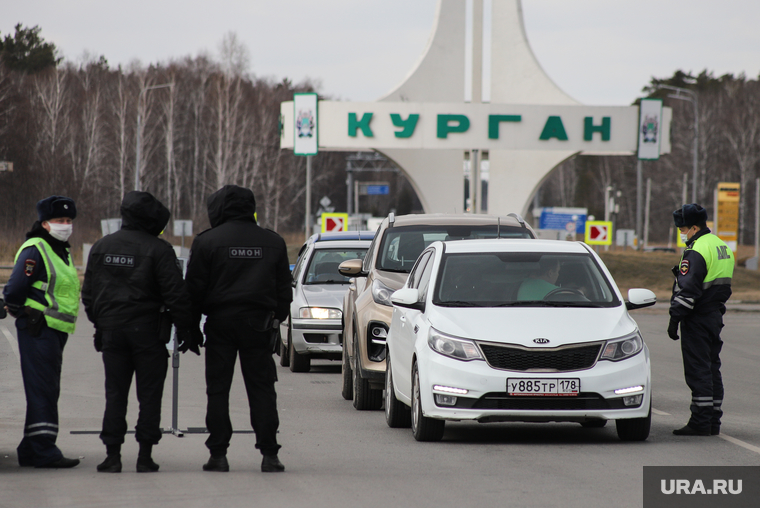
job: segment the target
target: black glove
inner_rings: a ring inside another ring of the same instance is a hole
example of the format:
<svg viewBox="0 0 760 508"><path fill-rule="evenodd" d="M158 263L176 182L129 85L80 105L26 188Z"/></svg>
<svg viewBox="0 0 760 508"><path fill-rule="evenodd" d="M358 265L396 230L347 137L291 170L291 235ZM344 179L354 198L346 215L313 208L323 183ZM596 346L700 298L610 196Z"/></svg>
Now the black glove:
<svg viewBox="0 0 760 508"><path fill-rule="evenodd" d="M669 324L667 331L669 337L673 340L679 340L678 329L678 325L679 323L671 318Z"/></svg>
<svg viewBox="0 0 760 508"><path fill-rule="evenodd" d="M183 353L187 352L189 350L193 352L197 355L200 355L200 347L202 346L203 338L202 333L197 329L177 329L177 336L176 338L178 342L177 350Z"/></svg>
<svg viewBox="0 0 760 508"><path fill-rule="evenodd" d="M102 332L96 328L95 331L93 338L94 336L94 347L97 353L102 351Z"/></svg>
<svg viewBox="0 0 760 508"><path fill-rule="evenodd" d="M0 300L0 319L4 319L7 315L7 313L4 300L1 297Z"/></svg>

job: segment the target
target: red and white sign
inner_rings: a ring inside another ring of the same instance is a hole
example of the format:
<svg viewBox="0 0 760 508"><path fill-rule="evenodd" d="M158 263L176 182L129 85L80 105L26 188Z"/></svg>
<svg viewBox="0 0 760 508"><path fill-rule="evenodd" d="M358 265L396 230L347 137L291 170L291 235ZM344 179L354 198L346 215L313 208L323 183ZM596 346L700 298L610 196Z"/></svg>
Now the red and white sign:
<svg viewBox="0 0 760 508"><path fill-rule="evenodd" d="M324 213L322 216L322 223L321 232L340 232L348 230L348 214L342 213Z"/></svg>
<svg viewBox="0 0 760 508"><path fill-rule="evenodd" d="M592 245L611 245L612 241L612 223L608 221L587 221L586 226L585 243Z"/></svg>

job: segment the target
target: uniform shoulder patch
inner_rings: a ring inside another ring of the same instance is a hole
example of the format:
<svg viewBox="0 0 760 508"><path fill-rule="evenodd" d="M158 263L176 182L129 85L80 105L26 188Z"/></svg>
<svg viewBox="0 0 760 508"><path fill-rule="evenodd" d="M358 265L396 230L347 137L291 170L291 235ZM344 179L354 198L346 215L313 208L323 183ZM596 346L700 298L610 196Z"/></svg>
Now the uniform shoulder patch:
<svg viewBox="0 0 760 508"><path fill-rule="evenodd" d="M37 262L35 260L31 259L26 259L25 262L24 268L24 272L27 277L29 277L33 275L36 267Z"/></svg>
<svg viewBox="0 0 760 508"><path fill-rule="evenodd" d="M262 251L262 247L229 247L229 259L259 259L263 257Z"/></svg>
<svg viewBox="0 0 760 508"><path fill-rule="evenodd" d="M682 260L680 264L679 270L681 274L682 275L687 275L689 271L690 264L689 260Z"/></svg>

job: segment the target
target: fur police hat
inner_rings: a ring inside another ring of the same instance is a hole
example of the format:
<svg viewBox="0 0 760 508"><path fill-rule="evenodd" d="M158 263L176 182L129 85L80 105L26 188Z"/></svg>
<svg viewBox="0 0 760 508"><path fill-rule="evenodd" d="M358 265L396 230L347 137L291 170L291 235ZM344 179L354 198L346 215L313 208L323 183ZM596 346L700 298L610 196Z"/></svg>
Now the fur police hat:
<svg viewBox="0 0 760 508"><path fill-rule="evenodd" d="M36 206L39 221L42 222L57 218L68 217L72 219L76 218L77 213L75 204L73 200L67 197L59 196L51 196L38 202Z"/></svg>
<svg viewBox="0 0 760 508"><path fill-rule="evenodd" d="M673 212L674 222L676 227L690 227L702 224L706 222L708 217L707 212L703 207L698 204L697 203L683 205L682 208Z"/></svg>

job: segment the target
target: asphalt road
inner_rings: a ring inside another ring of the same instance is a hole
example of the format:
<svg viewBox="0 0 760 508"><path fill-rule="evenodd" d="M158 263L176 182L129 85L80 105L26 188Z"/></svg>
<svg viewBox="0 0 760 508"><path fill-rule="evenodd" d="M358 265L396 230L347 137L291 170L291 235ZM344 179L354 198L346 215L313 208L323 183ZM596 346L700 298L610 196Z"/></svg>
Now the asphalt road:
<svg viewBox="0 0 760 508"><path fill-rule="evenodd" d="M279 367L280 457L288 470L283 474L262 474L259 470L260 459L253 434L235 434L229 454L231 473L204 473L200 467L207 458L204 434L186 434L183 439L167 434L153 453L162 470L156 474L135 474L137 446L130 435L123 451L123 474L98 474L94 468L104 457L104 449L96 434L70 434L71 430L98 430L104 404L102 364L91 343L92 328L85 322L71 338L64 354L59 445L67 456L82 456L82 463L72 470L39 470L17 467L15 449L22 434L25 405L17 358L13 348L15 331L11 320L0 322L0 507L117 507L156 506L185 508L207 506L417 507L482 506L561 507L642 506L642 465L760 465L760 354L758 348L760 313L734 312L727 313L722 360L726 389L723 434L719 437L687 438L672 436L671 431L687 422L690 394L683 380L679 345L666 337L667 314L664 309L634 311L652 355L655 410L650 438L642 443L619 442L613 423L602 429L584 429L577 424L448 424L442 443L417 443L408 429L388 429L381 411L359 412L340 397L340 364L319 361L309 374L295 374ZM205 401L202 357L184 354L180 374L179 425L181 429L204 426ZM239 372L232 390L233 424L236 429L249 429L245 392ZM171 424L171 380L169 376L164 401L164 426ZM130 427L135 426L136 402L133 395L129 416Z"/></svg>

